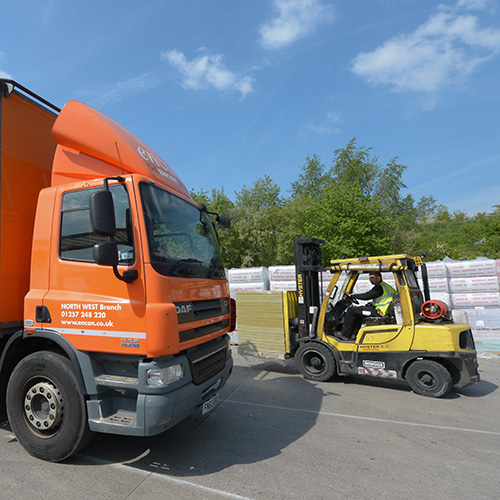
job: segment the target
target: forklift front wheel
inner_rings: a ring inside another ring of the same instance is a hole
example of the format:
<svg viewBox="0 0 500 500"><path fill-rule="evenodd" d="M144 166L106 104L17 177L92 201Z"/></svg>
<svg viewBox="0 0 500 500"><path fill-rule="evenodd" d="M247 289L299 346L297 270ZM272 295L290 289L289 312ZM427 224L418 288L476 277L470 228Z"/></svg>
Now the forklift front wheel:
<svg viewBox="0 0 500 500"><path fill-rule="evenodd" d="M419 360L412 363L409 367L406 373L406 380L414 392L420 395L437 398L444 396L450 391L453 384L451 375L445 367L436 361L428 360Z"/></svg>
<svg viewBox="0 0 500 500"><path fill-rule="evenodd" d="M321 382L329 380L336 374L336 362L333 353L324 345L314 342L307 342L299 347L295 355L295 360L299 370L306 380L313 380Z"/></svg>

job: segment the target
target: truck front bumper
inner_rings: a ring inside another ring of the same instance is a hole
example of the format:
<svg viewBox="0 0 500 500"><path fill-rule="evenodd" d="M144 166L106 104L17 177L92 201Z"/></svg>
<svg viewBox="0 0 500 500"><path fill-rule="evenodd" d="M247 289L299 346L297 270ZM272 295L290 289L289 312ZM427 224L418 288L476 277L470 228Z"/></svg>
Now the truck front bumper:
<svg viewBox="0 0 500 500"><path fill-rule="evenodd" d="M177 384L167 392L159 392L157 388L153 393L138 392L136 398L118 397L110 398L109 396L88 400L87 405L89 426L92 431L104 433L143 437L156 435L172 427L198 410L201 412L201 407L223 387L230 376L233 366L233 360L229 349L225 365L221 370L199 385L195 385L191 380L183 385ZM110 401L113 401L111 411L109 407Z"/></svg>

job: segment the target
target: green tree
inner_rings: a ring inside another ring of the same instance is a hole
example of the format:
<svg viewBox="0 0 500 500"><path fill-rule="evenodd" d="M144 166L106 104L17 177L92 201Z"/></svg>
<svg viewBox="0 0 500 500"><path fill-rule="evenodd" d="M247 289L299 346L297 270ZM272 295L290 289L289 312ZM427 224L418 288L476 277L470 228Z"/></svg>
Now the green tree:
<svg viewBox="0 0 500 500"><path fill-rule="evenodd" d="M236 193L234 202L224 193L224 188L190 193L194 200L207 206L209 210L229 216L232 220L232 229L219 231L225 267L267 266L294 263L293 240L298 237L317 237L326 241L323 253L325 261L345 256L377 255L396 253L417 255L430 250L429 260L442 259L447 256L454 259L473 259L479 256L500 259L500 204L494 206L490 214L484 213L471 217L461 211L451 212L446 206L438 204L433 196L423 196L417 203L410 193L404 194L405 186L403 177L407 167L399 163L396 156L385 165L381 165L377 157L372 155L372 148L359 147L354 137L342 148L335 150L331 167L328 171L317 154L307 156L296 181L290 182L289 197L282 197L279 186L267 175L256 180L250 188L244 187Z"/></svg>
<svg viewBox="0 0 500 500"><path fill-rule="evenodd" d="M390 239L398 234L401 239L403 231L395 232L394 229L398 222L402 228L403 219L408 227L413 217L413 200L410 196L402 197L401 192L405 185L401 179L407 167L396 162L398 158L393 158L384 166L380 164L377 157L371 155L371 148L358 147L354 138L348 142L347 146L334 152L333 165L329 172L330 178L326 191L327 195L323 200L323 206L327 208L336 221L331 231L326 233L324 238L333 242L326 245L325 252L331 251L335 259L342 254L350 257L362 254L375 255L390 252L392 246L398 242ZM409 209L411 215L407 215Z"/></svg>
<svg viewBox="0 0 500 500"><path fill-rule="evenodd" d="M332 182L325 189L323 193L324 207L316 207L315 213L310 213L306 228L307 236L315 236L325 240L325 245L322 252L325 261L342 257L352 257L366 255L380 255L390 251L389 240L386 229L386 219L383 209L377 202L366 195L359 186L353 185L349 186Z"/></svg>
<svg viewBox="0 0 500 500"><path fill-rule="evenodd" d="M220 189L213 189L210 194L206 190L201 190L197 192L191 191L190 194L192 199L198 203L205 205L209 211L228 216L232 221L230 229L217 228L221 247L222 261L226 267L239 267L239 241L238 234L234 227L237 216L236 208L234 204L224 192L224 186Z"/></svg>
<svg viewBox="0 0 500 500"><path fill-rule="evenodd" d="M281 215L281 210L283 203L280 192L280 188L268 174L254 182L251 188L244 186L242 190L236 194L236 215L235 219L237 223L235 229L238 236L238 246L240 253L239 257L240 267L268 266L275 265L277 258L277 245L282 224Z"/></svg>
<svg viewBox="0 0 500 500"><path fill-rule="evenodd" d="M298 180L291 183L291 199L300 199L304 198L309 199L316 199L328 181L328 176L325 172L325 167L321 162L319 155L314 154L311 156L306 157L306 163L300 167L302 173L300 173Z"/></svg>
<svg viewBox="0 0 500 500"><path fill-rule="evenodd" d="M376 163L376 159L370 157L370 148L357 147L356 142L356 137L350 140L345 148L334 150L334 156L333 165L329 172L330 177L336 182L346 185L351 185L358 186L363 194L369 197L373 195L378 173L379 167Z"/></svg>

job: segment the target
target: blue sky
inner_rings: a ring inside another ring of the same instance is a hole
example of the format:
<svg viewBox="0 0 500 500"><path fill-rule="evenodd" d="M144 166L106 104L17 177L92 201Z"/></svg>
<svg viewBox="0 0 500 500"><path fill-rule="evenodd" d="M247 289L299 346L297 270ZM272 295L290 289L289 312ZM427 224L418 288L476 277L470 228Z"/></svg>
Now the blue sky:
<svg viewBox="0 0 500 500"><path fill-rule="evenodd" d="M414 198L433 196L452 211L487 212L500 201L500 8L499 0L459 0L438 2L427 0L111 0L102 1L19 0L3 3L1 11L0 76L12 78L60 107L73 98L93 105L132 131L166 160L191 190L223 188L230 197L262 176L270 175L285 195L309 155L318 154L327 168L331 165L334 150L344 147L355 136L359 146L370 147L383 165L394 157L408 168L403 179Z"/></svg>

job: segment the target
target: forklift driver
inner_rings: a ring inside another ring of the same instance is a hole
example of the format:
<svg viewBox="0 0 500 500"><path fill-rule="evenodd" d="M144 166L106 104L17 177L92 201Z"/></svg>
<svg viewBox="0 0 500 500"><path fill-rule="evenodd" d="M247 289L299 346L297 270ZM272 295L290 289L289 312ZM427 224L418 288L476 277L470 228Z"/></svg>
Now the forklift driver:
<svg viewBox="0 0 500 500"><path fill-rule="evenodd" d="M368 276L373 288L367 292L356 294L346 294L347 298L363 300L373 300L370 304L356 307L352 305L347 308L344 318L344 324L339 336L343 340L350 341L357 333L363 321L363 318L368 316L375 317L384 317L387 313L396 291L393 287L382 281L382 275L378 272L371 272Z"/></svg>

